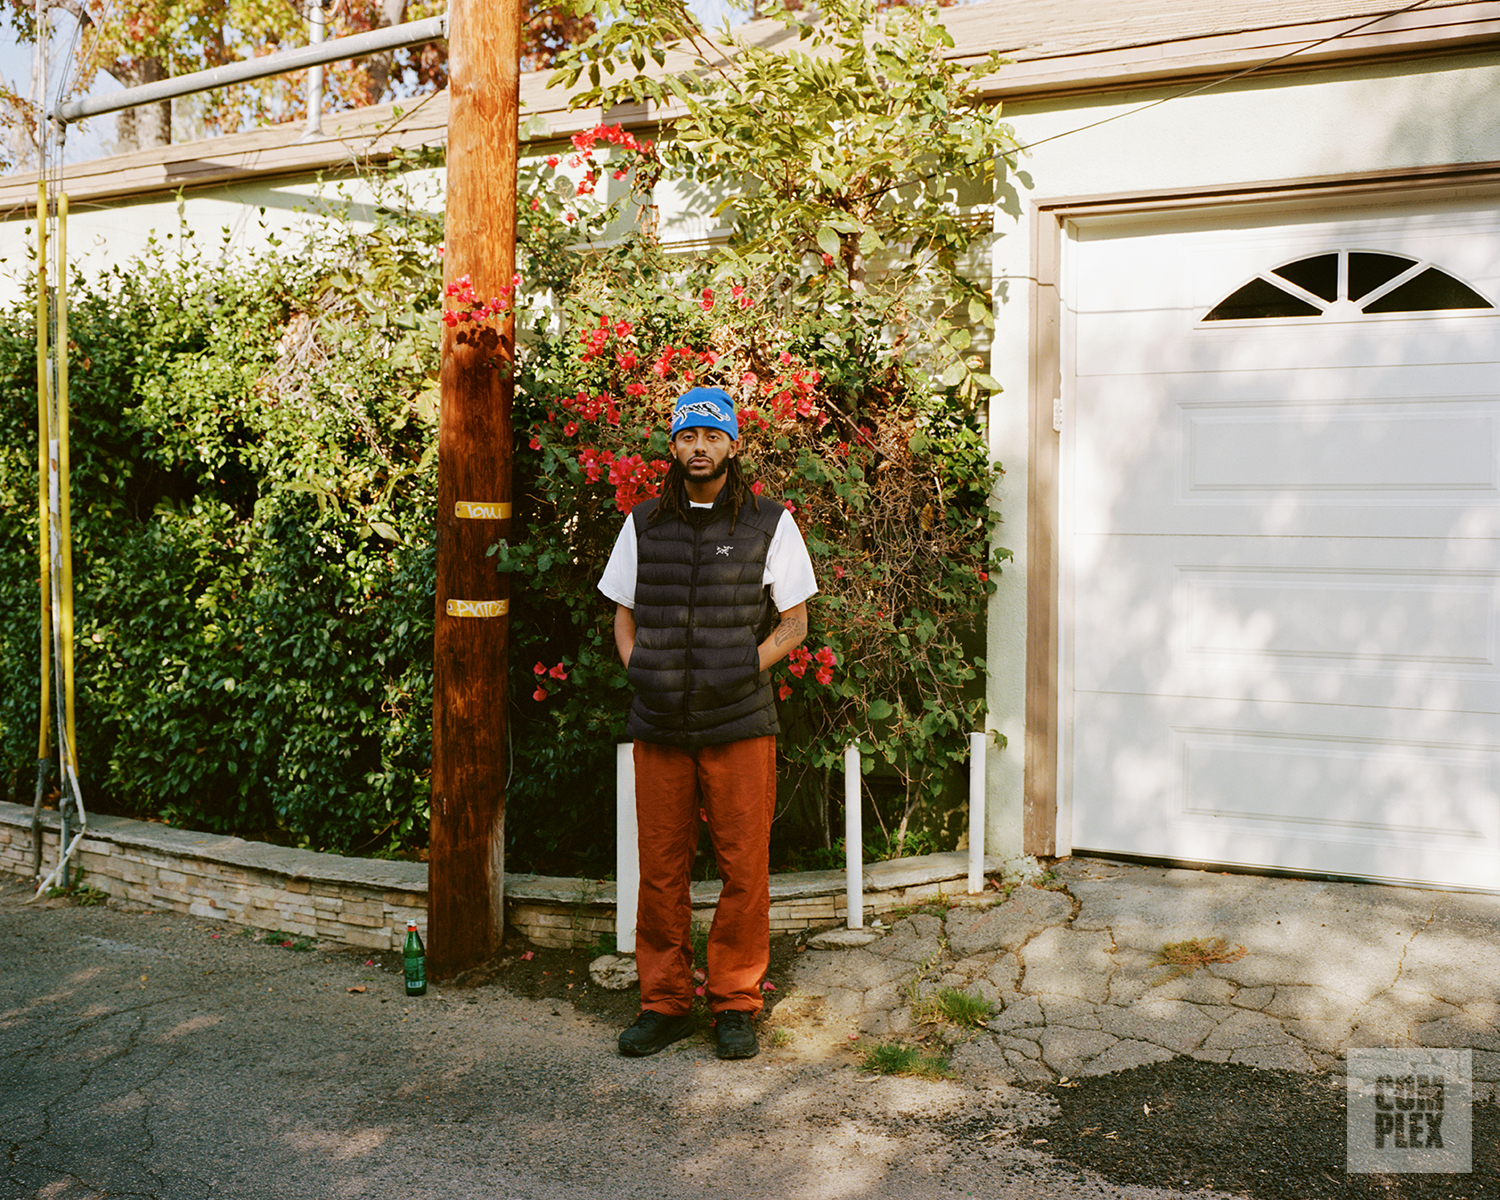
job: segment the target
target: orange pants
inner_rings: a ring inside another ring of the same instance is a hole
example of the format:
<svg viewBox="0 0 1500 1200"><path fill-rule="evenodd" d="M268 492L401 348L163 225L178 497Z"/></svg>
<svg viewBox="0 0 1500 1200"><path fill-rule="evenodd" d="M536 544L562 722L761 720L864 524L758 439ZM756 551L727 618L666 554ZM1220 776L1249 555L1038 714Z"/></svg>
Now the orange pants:
<svg viewBox="0 0 1500 1200"><path fill-rule="evenodd" d="M643 1008L674 1016L688 1012L693 999L690 876L698 841L700 808L706 815L723 886L708 938L705 994L712 1012L738 1010L756 1013L762 1008L760 985L769 964L769 839L776 798L775 769L776 738L768 736L689 751L635 740L634 753L640 868L636 953Z"/></svg>

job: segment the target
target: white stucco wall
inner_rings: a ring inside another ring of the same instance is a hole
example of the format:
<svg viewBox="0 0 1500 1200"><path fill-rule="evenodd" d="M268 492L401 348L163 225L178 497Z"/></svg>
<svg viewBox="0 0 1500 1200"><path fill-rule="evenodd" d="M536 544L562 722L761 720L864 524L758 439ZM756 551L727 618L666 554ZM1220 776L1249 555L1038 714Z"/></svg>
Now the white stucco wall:
<svg viewBox="0 0 1500 1200"><path fill-rule="evenodd" d="M1004 112L1023 146L1043 142L1022 156L1020 166L1032 179L1019 223L1001 216L994 258L997 327L992 372L1005 390L991 406L990 448L1006 472L1000 491L1004 522L1000 541L1017 553L991 604L988 653L991 726L1006 736L1009 745L990 754L988 773L987 851L1008 858L1019 857L1022 845L1025 686L1027 477L1030 349L1034 335L1028 310L1036 287L1031 278L1036 204L1055 200L1386 171L1409 167L1500 161L1500 122L1494 121L1494 97L1500 94L1500 63L1490 54L1297 75L1253 76L1198 95L1172 99L1183 87L1014 105Z"/></svg>
<svg viewBox="0 0 1500 1200"><path fill-rule="evenodd" d="M317 229L319 213L346 209L355 226L368 229L374 222L375 186L363 179L327 181L306 177L271 181L249 180L129 202L71 202L67 232L68 263L92 279L151 252L153 244L167 252L168 260L195 253L210 264L244 260L263 250L272 236L293 247L304 234ZM0 305L20 300L25 275L34 269L28 250L35 245L35 221L30 215L16 214L0 222ZM429 170L409 172L404 181L415 205L430 212L442 211L442 172Z"/></svg>

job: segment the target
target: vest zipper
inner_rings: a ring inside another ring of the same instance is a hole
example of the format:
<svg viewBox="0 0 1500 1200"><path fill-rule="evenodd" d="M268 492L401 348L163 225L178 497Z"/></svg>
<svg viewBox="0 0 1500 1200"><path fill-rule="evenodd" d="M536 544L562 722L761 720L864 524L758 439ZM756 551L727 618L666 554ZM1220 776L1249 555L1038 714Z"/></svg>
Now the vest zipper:
<svg viewBox="0 0 1500 1200"><path fill-rule="evenodd" d="M693 670L691 665L694 642L696 598L701 553L702 529L695 525L690 525L693 531L692 561L684 662L684 688L682 706L682 726L685 731L690 728L691 716L690 700Z"/></svg>

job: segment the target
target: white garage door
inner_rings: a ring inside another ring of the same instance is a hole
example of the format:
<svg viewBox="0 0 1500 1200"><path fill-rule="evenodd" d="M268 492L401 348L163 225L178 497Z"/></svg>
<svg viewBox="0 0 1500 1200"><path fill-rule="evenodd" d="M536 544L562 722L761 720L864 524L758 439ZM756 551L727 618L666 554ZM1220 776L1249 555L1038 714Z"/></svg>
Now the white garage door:
<svg viewBox="0 0 1500 1200"><path fill-rule="evenodd" d="M1089 850L1482 888L1500 888L1500 312L1500 219L1476 207L1281 218L1254 225L1099 223L1072 230L1063 288L1073 370L1065 373L1062 531L1063 705L1061 841Z"/></svg>

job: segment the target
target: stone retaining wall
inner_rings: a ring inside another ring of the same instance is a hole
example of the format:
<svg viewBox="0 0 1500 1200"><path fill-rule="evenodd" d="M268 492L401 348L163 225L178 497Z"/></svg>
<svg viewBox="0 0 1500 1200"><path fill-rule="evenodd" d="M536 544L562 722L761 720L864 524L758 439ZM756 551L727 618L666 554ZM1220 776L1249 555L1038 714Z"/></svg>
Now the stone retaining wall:
<svg viewBox="0 0 1500 1200"><path fill-rule="evenodd" d="M373 949L400 948L408 920L426 921L427 875L426 864L343 858L96 814L72 863L83 870L82 882L124 900L207 919ZM0 803L0 870L30 879L33 859L30 809ZM50 871L58 859L59 820L54 812L43 813L43 870Z"/></svg>
<svg viewBox="0 0 1500 1200"><path fill-rule="evenodd" d="M95 815L74 862L83 872L83 882L121 899L200 918L374 949L399 949L409 919L426 926L427 864L351 858L281 847L117 817ZM507 925L536 945L554 947L586 946L615 931L615 891L613 882L512 874L505 880ZM939 896L964 893L968 855L956 852L866 865L863 902L867 916L883 915ZM787 932L843 924L846 912L844 872L824 871L773 876L771 890L772 931ZM25 878L32 877L31 811L25 807L0 802L0 871ZM711 921L720 886L712 881L693 884L694 919ZM43 813L43 870L56 864L59 823L56 812ZM999 871L999 859L987 858L987 871Z"/></svg>

